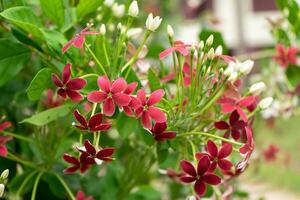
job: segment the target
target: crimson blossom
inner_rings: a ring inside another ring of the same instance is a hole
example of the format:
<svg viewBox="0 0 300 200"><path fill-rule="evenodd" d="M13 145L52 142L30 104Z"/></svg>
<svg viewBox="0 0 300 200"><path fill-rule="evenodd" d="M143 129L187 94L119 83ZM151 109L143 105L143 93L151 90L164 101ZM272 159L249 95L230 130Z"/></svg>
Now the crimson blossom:
<svg viewBox="0 0 300 200"><path fill-rule="evenodd" d="M96 35L100 33L96 32L92 32L88 31L89 27L84 28L79 34L76 34L74 38L73 38L64 45L62 49L61 48L62 53L65 53L71 46L75 46L73 47L77 48L81 49L82 48L85 41L85 36L88 35Z"/></svg>
<svg viewBox="0 0 300 200"><path fill-rule="evenodd" d="M225 171L230 170L233 165L230 160L224 159L227 157L232 153L232 145L227 143L223 144L220 150L218 150L218 148L216 144L213 141L209 140L208 139L207 146L207 153L196 153L196 157L199 161L202 157L207 156L209 157L211 162L210 164L209 171L212 172L216 169L217 165L218 166L223 170Z"/></svg>
<svg viewBox="0 0 300 200"><path fill-rule="evenodd" d="M207 184L212 185L216 185L220 184L221 180L220 177L208 171L210 166L210 160L208 156L203 156L198 162L197 169L189 162L185 160L180 161L180 165L182 169L186 174L186 175L180 177L180 180L185 183L191 183L195 182L194 185L194 190L197 194L197 195L201 196L205 193Z"/></svg>
<svg viewBox="0 0 300 200"><path fill-rule="evenodd" d="M174 131L166 131L167 127L167 126L166 122L162 122L164 123L157 123L152 127L151 132L155 140L159 142L164 141L168 139L172 139L172 138L176 137L176 132Z"/></svg>
<svg viewBox="0 0 300 200"><path fill-rule="evenodd" d="M80 114L78 110L75 110L73 114L74 114L75 119L79 122L79 125L75 125L75 127L81 130L87 130L92 132L101 131L106 131L110 129L111 128L111 124L104 122L103 118L103 114L99 113L97 113L90 117L90 118L87 123L85 118Z"/></svg>
<svg viewBox="0 0 300 200"><path fill-rule="evenodd" d="M161 123L166 122L166 117L164 112L163 112L158 108L154 106L156 104L161 100L164 95L164 91L161 89L155 91L148 97L150 98L146 98L146 94L144 89L140 89L137 93L137 99L136 97L133 103L133 106L135 110L137 118L141 118L141 121L144 128L151 129L152 127L152 120L156 122L157 123Z"/></svg>
<svg viewBox="0 0 300 200"><path fill-rule="evenodd" d="M88 156L90 155L86 153L82 153L79 158L77 158L73 156L68 154L64 154L63 159L67 162L71 164L72 164L72 166L68 168L65 169L64 172L65 173L67 174L74 173L78 170L80 170L81 173L83 173L87 170L94 164L95 164L95 160L92 158Z"/></svg>
<svg viewBox="0 0 300 200"><path fill-rule="evenodd" d="M52 74L52 82L59 88L57 92L58 95L65 99L68 96L72 101L77 102L81 101L83 98L83 96L77 91L80 90L86 85L86 80L79 78L70 79L71 77L71 64L66 64L64 68L63 67L62 78L61 80L56 74Z"/></svg>
<svg viewBox="0 0 300 200"><path fill-rule="evenodd" d="M274 57L275 61L282 67L285 68L290 64L297 64L297 57L298 49L295 47L291 47L285 48L284 45L280 44L276 45L276 55Z"/></svg>
<svg viewBox="0 0 300 200"><path fill-rule="evenodd" d="M100 89L100 91L93 91L88 94L87 98L90 102L95 103L100 103L104 102L103 105L103 113L107 116L111 116L114 114L115 110L115 104L120 107L126 106L130 103L131 99L131 97L127 94L123 93L123 91L127 88L127 84L125 80L122 78L120 78L114 81L110 82L110 80L105 76L99 76L97 82Z"/></svg>

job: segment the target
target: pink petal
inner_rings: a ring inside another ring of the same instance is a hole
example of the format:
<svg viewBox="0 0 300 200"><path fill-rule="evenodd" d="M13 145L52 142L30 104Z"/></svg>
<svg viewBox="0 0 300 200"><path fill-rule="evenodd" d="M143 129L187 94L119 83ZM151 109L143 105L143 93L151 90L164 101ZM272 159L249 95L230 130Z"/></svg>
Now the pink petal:
<svg viewBox="0 0 300 200"><path fill-rule="evenodd" d="M76 48L80 48L80 50L83 46L85 39L86 38L82 35L80 35L75 38L74 43L73 43Z"/></svg>
<svg viewBox="0 0 300 200"><path fill-rule="evenodd" d="M240 100L238 104L240 105L238 106L245 107L246 107L250 105L255 102L255 97L253 96L250 96L246 97Z"/></svg>
<svg viewBox="0 0 300 200"><path fill-rule="evenodd" d="M68 63L68 65L67 63L63 69L62 76L62 80L63 84L65 84L69 81L71 74L71 64Z"/></svg>
<svg viewBox="0 0 300 200"><path fill-rule="evenodd" d="M72 101L77 102L81 102L79 101L83 100L83 96L78 92L74 90L71 90L67 89L66 92L68 96Z"/></svg>
<svg viewBox="0 0 300 200"><path fill-rule="evenodd" d="M81 90L86 84L86 80L79 78L75 78L69 81L68 82L66 85L67 88L71 90Z"/></svg>
<svg viewBox="0 0 300 200"><path fill-rule="evenodd" d="M0 146L0 156L2 157L6 157L8 153L7 148L3 145L4 146Z"/></svg>
<svg viewBox="0 0 300 200"><path fill-rule="evenodd" d="M120 93L116 93L112 95L112 98L114 101L119 107L126 106L130 103L131 99L131 97L126 94Z"/></svg>
<svg viewBox="0 0 300 200"><path fill-rule="evenodd" d="M160 123L166 122L166 117L165 113L161 111L161 110L155 107L149 107L148 110L149 114L154 121Z"/></svg>
<svg viewBox="0 0 300 200"><path fill-rule="evenodd" d="M155 91L150 95L149 99L148 97L147 105L150 106L151 106L159 102L164 95L165 94L164 90L160 89Z"/></svg>
<svg viewBox="0 0 300 200"><path fill-rule="evenodd" d="M244 122L247 122L248 120L247 116L243 110L239 107L237 107L237 111L239 115L240 115Z"/></svg>
<svg viewBox="0 0 300 200"><path fill-rule="evenodd" d="M218 161L218 164L221 169L226 170L224 171L230 170L233 165L230 161L225 159L222 159Z"/></svg>
<svg viewBox="0 0 300 200"><path fill-rule="evenodd" d="M207 149L210 155L215 158L216 156L217 158L218 153L218 149L216 145L213 141L209 140L208 139L207 145Z"/></svg>
<svg viewBox="0 0 300 200"><path fill-rule="evenodd" d="M94 156L95 154L96 156L96 151L95 147L91 144L89 140L85 140L84 142L84 146L89 154Z"/></svg>
<svg viewBox="0 0 300 200"><path fill-rule="evenodd" d="M101 125L103 119L103 115L102 113L98 113L94 115L89 119L88 124L89 128L93 128L97 126Z"/></svg>
<svg viewBox="0 0 300 200"><path fill-rule="evenodd" d="M193 177L197 177L197 173L193 165L189 162L185 160L181 160L183 161L180 161L180 166L183 171L189 175Z"/></svg>
<svg viewBox="0 0 300 200"><path fill-rule="evenodd" d="M164 123L156 123L153 128L153 132L156 134L158 134L162 133L166 130L167 126L166 122L162 122Z"/></svg>
<svg viewBox="0 0 300 200"><path fill-rule="evenodd" d="M87 96L88 101L95 103L99 103L104 101L107 97L107 94L101 91L94 91L90 92Z"/></svg>
<svg viewBox="0 0 300 200"><path fill-rule="evenodd" d="M12 125L11 122L6 121L6 122L1 123L0 126L0 132L1 132L6 129L10 127Z"/></svg>
<svg viewBox="0 0 300 200"><path fill-rule="evenodd" d="M224 113L229 113L233 112L236 108L236 107L231 105L225 104L224 103L221 107L221 112Z"/></svg>
<svg viewBox="0 0 300 200"><path fill-rule="evenodd" d="M216 176L218 175L210 174L205 174L202 178L203 181L211 185L216 185L220 184L221 180L220 177Z"/></svg>
<svg viewBox="0 0 300 200"><path fill-rule="evenodd" d="M139 99L139 101L140 101L142 105L146 105L146 95L144 89L141 89L137 91L137 99Z"/></svg>
<svg viewBox="0 0 300 200"><path fill-rule="evenodd" d="M113 93L119 93L125 90L127 86L127 85L126 81L122 78L120 78L118 79L114 81L113 81L111 89L112 94Z"/></svg>
<svg viewBox="0 0 300 200"><path fill-rule="evenodd" d="M85 200L84 197L85 199L85 195L82 191L78 191L76 195L76 200Z"/></svg>
<svg viewBox="0 0 300 200"><path fill-rule="evenodd" d="M223 121L219 121L214 123L215 128L221 130L225 130L229 129L229 124L228 126L227 122Z"/></svg>
<svg viewBox="0 0 300 200"><path fill-rule="evenodd" d="M194 191L198 194L196 195L202 196L205 192L206 191L206 187L205 183L201 180L197 180L194 186Z"/></svg>
<svg viewBox="0 0 300 200"><path fill-rule="evenodd" d="M165 50L159 54L159 58L162 59L164 58L173 52L175 49L176 48L173 47L169 48Z"/></svg>
<svg viewBox="0 0 300 200"><path fill-rule="evenodd" d="M152 123L151 118L148 112L149 111L144 111L143 110L141 119L142 125L145 129L146 128L151 129L152 127Z"/></svg>
<svg viewBox="0 0 300 200"><path fill-rule="evenodd" d="M51 78L53 83L58 87L63 87L63 83L62 82L56 74L52 74Z"/></svg>
<svg viewBox="0 0 300 200"><path fill-rule="evenodd" d="M186 56L190 53L189 52L185 47L179 46L180 47L176 47L176 51L178 51L181 55Z"/></svg>
<svg viewBox="0 0 300 200"><path fill-rule="evenodd" d="M61 50L63 54L69 49L74 42L74 38L72 39L65 44Z"/></svg>
<svg viewBox="0 0 300 200"><path fill-rule="evenodd" d="M103 91L107 93L111 92L110 91L110 83L109 79L105 76L100 76L97 81L99 88Z"/></svg>
<svg viewBox="0 0 300 200"><path fill-rule="evenodd" d="M75 110L73 113L74 116L77 121L85 128L89 127L87 125L87 123L85 119L80 113L78 110Z"/></svg>
<svg viewBox="0 0 300 200"><path fill-rule="evenodd" d="M227 143L223 145L220 150L218 154L218 159L222 159L229 156L232 152L232 145Z"/></svg>
<svg viewBox="0 0 300 200"><path fill-rule="evenodd" d="M202 175L206 173L209 168L210 164L210 160L208 156L203 156L199 161L198 163L197 170L198 175L202 176Z"/></svg>
<svg viewBox="0 0 300 200"><path fill-rule="evenodd" d="M123 93L128 94L128 95L132 93L133 93L136 88L138 84L137 82L133 82L129 84L128 84L126 89L125 89Z"/></svg>
<svg viewBox="0 0 300 200"><path fill-rule="evenodd" d="M103 111L106 116L112 116L114 114L115 110L115 106L113 101L112 98L107 98L104 102L103 107Z"/></svg>

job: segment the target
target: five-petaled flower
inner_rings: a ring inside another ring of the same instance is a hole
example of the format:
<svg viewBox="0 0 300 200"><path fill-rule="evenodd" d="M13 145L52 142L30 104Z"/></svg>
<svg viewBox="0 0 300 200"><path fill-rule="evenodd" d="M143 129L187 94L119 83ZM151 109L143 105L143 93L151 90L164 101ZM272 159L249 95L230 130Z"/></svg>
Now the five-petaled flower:
<svg viewBox="0 0 300 200"><path fill-rule="evenodd" d="M96 35L100 33L96 32L92 32L88 31L89 27L84 28L79 34L76 34L74 38L73 38L64 45L62 49L61 48L62 53L65 53L72 45L76 48L82 48L85 41L85 36L88 35Z"/></svg>
<svg viewBox="0 0 300 200"><path fill-rule="evenodd" d="M71 64L66 64L63 70L62 75L62 79L59 78L56 74L52 74L52 80L55 85L59 88L57 92L58 94L59 95L65 99L68 96L72 101L77 102L81 101L83 98L83 96L77 91L80 90L86 85L86 80L79 78L70 79L71 77Z"/></svg>
<svg viewBox="0 0 300 200"><path fill-rule="evenodd" d="M180 165L182 169L186 174L185 176L181 176L180 178L182 182L186 183L190 183L195 182L194 186L194 190L197 194L197 195L201 196L205 193L206 189L206 184L213 185L218 185L221 181L220 177L212 173L208 172L210 165L210 160L208 156L203 156L199 161L197 167L197 169L189 162L185 160L180 161Z"/></svg>
<svg viewBox="0 0 300 200"><path fill-rule="evenodd" d="M95 162L94 158L91 158L88 153L81 153L79 159L73 156L68 154L64 154L63 159L67 162L71 164L72 164L72 166L64 170L64 173L71 174L69 173L74 173L78 170L80 170L81 173L83 173L91 167Z"/></svg>
<svg viewBox="0 0 300 200"><path fill-rule="evenodd" d="M114 114L115 110L115 104L120 107L126 106L130 103L131 99L130 96L122 92L127 88L127 84L126 81L122 78L120 78L116 80L111 83L107 77L105 76L100 76L97 81L98 85L101 90L99 91L93 91L89 93L87 97L89 101L95 103L99 103L104 102L103 105L103 113L108 116L112 116Z"/></svg>
<svg viewBox="0 0 300 200"><path fill-rule="evenodd" d="M236 140L240 139L241 133L245 131L244 130L247 125L247 123L242 120L239 120L239 116L240 117L237 111L233 111L230 115L229 119L229 123L228 123L225 121L218 121L214 123L215 128L221 130L227 130L226 134L225 132L225 137L229 136L230 133L233 139L234 138Z"/></svg>
<svg viewBox="0 0 300 200"><path fill-rule="evenodd" d="M160 110L160 109L155 107L154 105L158 103L164 95L164 91L161 89L155 91L150 95L148 99L146 98L146 94L144 89L140 89L137 93L137 97L133 103L136 113L136 117L141 119L142 124L144 128L152 129L152 119L156 122L161 123L166 122L166 118L165 113Z"/></svg>
<svg viewBox="0 0 300 200"><path fill-rule="evenodd" d="M228 160L224 158L228 157L232 152L232 145L227 143L226 143L222 146L220 150L218 150L218 148L216 144L213 141L209 140L208 139L207 146L207 153L196 153L196 157L199 161L202 157L207 156L210 158L211 163L209 169L210 172L212 172L216 169L217 165L223 170L228 171L226 170L230 170L230 168L234 165Z"/></svg>
<svg viewBox="0 0 300 200"><path fill-rule="evenodd" d="M217 101L219 102L217 103L221 104L221 112L224 113L230 113L236 110L243 120L245 122L249 121L248 120L246 113L244 112L242 108L251 105L255 101L255 97L253 96L249 96L242 98L237 98L223 97Z"/></svg>
<svg viewBox="0 0 300 200"><path fill-rule="evenodd" d="M176 132L174 131L166 131L167 127L167 126L166 122L162 122L164 123L157 123L152 127L151 132L155 140L159 142L164 141L168 139L172 139L172 138L176 137Z"/></svg>
<svg viewBox="0 0 300 200"><path fill-rule="evenodd" d="M277 61L277 62L281 67L285 68L290 64L297 64L297 57L298 49L295 47L291 47L285 48L284 45L280 44L279 43L276 47L276 51L277 53L274 57L275 61Z"/></svg>
<svg viewBox="0 0 300 200"><path fill-rule="evenodd" d="M191 45L185 44L181 41L175 41L174 46L171 47L165 50L159 54L160 59L163 59L164 58L170 54L176 51L180 53L181 55L186 56L189 54L189 50L186 48L190 46Z"/></svg>
<svg viewBox="0 0 300 200"><path fill-rule="evenodd" d="M86 197L84 192L80 191L78 191L76 195L76 200L93 200L95 199L91 196Z"/></svg>
<svg viewBox="0 0 300 200"><path fill-rule="evenodd" d="M83 130L87 130L92 132L99 131L106 131L111 128L111 124L104 122L103 118L103 114L99 113L97 113L90 117L90 118L87 123L85 118L80 114L78 110L75 110L73 114L74 114L74 116L79 123L79 125L75 125L76 128Z"/></svg>

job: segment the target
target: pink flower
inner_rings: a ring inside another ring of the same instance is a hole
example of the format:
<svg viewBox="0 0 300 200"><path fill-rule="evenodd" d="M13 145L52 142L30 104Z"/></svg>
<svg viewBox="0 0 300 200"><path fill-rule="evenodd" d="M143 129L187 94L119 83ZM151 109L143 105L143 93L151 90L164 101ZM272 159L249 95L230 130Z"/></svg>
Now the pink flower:
<svg viewBox="0 0 300 200"><path fill-rule="evenodd" d="M72 45L76 48L82 48L85 41L85 36L88 35L96 35L100 33L96 32L89 32L88 30L89 28L88 27L84 28L79 34L76 34L74 38L73 38L63 46L62 50L61 48L62 53L65 53Z"/></svg>
<svg viewBox="0 0 300 200"><path fill-rule="evenodd" d="M255 97L253 96L246 96L248 97L240 98L235 98L223 97L217 101L219 102L217 103L221 104L221 112L224 113L230 113L236 110L243 120L245 122L249 121L248 120L247 116L243 110L241 109L244 107L246 107L250 105L255 101Z"/></svg>
<svg viewBox="0 0 300 200"><path fill-rule="evenodd" d="M186 183L190 183L195 182L194 186L194 190L197 194L197 195L201 196L205 194L206 188L206 184L213 185L218 185L221 181L220 177L212 173L209 173L208 170L210 166L210 160L208 156L203 156L199 161L197 167L197 169L189 162L183 159L180 163L181 168L186 174L185 176L181 176L180 178L182 182Z"/></svg>
<svg viewBox="0 0 300 200"><path fill-rule="evenodd" d="M133 103L135 99L135 97L132 97L130 96L131 99L129 104L125 106L123 106L123 108L124 112L127 116L132 117L135 115L133 105L134 107ZM137 82L133 82L129 84L128 84L126 88L123 92L123 93L128 95L132 94L135 90L137 86L138 83Z"/></svg>
<svg viewBox="0 0 300 200"><path fill-rule="evenodd" d="M83 173L87 170L94 164L95 164L95 160L89 156L90 155L86 153L82 153L79 158L79 159L75 157L68 154L64 154L63 159L67 162L71 164L72 164L72 166L64 170L64 173L71 174L69 173L74 173L78 170L80 170L81 173Z"/></svg>
<svg viewBox="0 0 300 200"><path fill-rule="evenodd" d="M6 121L6 122L1 123L0 126L0 132L1 132L8 128L12 125L11 122Z"/></svg>
<svg viewBox="0 0 300 200"><path fill-rule="evenodd" d="M83 130L87 130L91 132L100 131L106 131L110 129L111 128L111 124L107 123L104 122L103 118L103 114L99 113L97 113L90 117L90 118L87 123L85 118L80 114L78 110L75 110L73 114L74 114L74 116L79 123L79 125L75 125L76 128Z"/></svg>
<svg viewBox="0 0 300 200"><path fill-rule="evenodd" d="M175 51L179 52L181 55L186 56L189 54L189 49L188 51L187 47L191 46L183 43L184 42L179 41L175 41L174 46L169 48L165 50L159 54L160 59L162 59L169 55L170 54Z"/></svg>
<svg viewBox="0 0 300 200"><path fill-rule="evenodd" d="M71 75L71 64L66 64L66 65L63 70L62 77L62 79L59 78L56 74L52 74L52 80L53 82L59 89L57 93L58 93L58 95L65 99L68 96L72 101L77 102L81 101L83 98L83 96L77 91L80 90L86 85L86 81L84 79L78 78L70 79Z"/></svg>
<svg viewBox="0 0 300 200"><path fill-rule="evenodd" d="M105 76L100 76L97 81L98 85L101 90L99 91L93 91L89 93L87 97L89 101L95 103L99 103L104 102L103 106L103 110L104 114L108 116L112 116L114 114L115 110L115 104L120 107L126 106L130 103L131 99L130 96L122 92L127 88L127 84L126 81L122 78L120 78L110 83L109 79Z"/></svg>
<svg viewBox="0 0 300 200"><path fill-rule="evenodd" d="M79 191L78 191L76 195L76 200L93 200L95 199L91 196L86 197L84 193L85 192Z"/></svg>
<svg viewBox="0 0 300 200"><path fill-rule="evenodd" d="M159 142L164 141L168 139L172 139L172 138L176 137L176 132L172 131L164 131L167 129L167 125L166 122L162 122L164 123L156 123L152 129L151 128L151 132L155 140Z"/></svg>
<svg viewBox="0 0 300 200"><path fill-rule="evenodd" d="M270 144L267 149L266 149L263 151L264 159L269 162L269 161L273 161L276 160L278 152L279 152L279 150L278 146L274 145L275 144Z"/></svg>
<svg viewBox="0 0 300 200"><path fill-rule="evenodd" d="M59 106L63 103L64 99L63 99L59 96L54 96L53 90L49 89L46 92L46 98L42 100L43 105L47 108L53 108Z"/></svg>
<svg viewBox="0 0 300 200"><path fill-rule="evenodd" d="M276 47L277 54L274 57L275 61L282 67L285 68L290 64L297 64L297 57L298 49L295 47L291 47L285 48L282 44L278 44Z"/></svg>
<svg viewBox="0 0 300 200"><path fill-rule="evenodd" d="M136 113L136 117L141 119L142 124L144 128L152 129L152 120L156 122L161 123L166 122L166 117L164 112L163 112L158 108L154 106L154 105L158 103L164 95L164 91L161 89L155 91L148 97L150 98L146 98L146 95L144 89L140 89L137 93L137 97L133 103Z"/></svg>
<svg viewBox="0 0 300 200"><path fill-rule="evenodd" d="M10 136L0 136L0 156L2 157L6 157L8 152L6 147L5 145L8 141L12 140L12 137Z"/></svg>

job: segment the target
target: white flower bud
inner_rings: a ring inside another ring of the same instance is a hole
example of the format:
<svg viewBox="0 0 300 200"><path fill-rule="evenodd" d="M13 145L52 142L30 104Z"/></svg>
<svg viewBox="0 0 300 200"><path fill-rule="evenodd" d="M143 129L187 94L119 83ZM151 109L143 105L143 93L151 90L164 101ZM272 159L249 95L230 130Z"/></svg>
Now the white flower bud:
<svg viewBox="0 0 300 200"><path fill-rule="evenodd" d="M114 4L114 0L105 0L104 3L105 6L110 7Z"/></svg>
<svg viewBox="0 0 300 200"><path fill-rule="evenodd" d="M245 75L250 73L254 65L254 61L250 60L247 60L242 63L239 63L238 66L240 72Z"/></svg>
<svg viewBox="0 0 300 200"><path fill-rule="evenodd" d="M120 30L121 30L123 26L122 23L119 22L117 25L117 29Z"/></svg>
<svg viewBox="0 0 300 200"><path fill-rule="evenodd" d="M125 7L122 3L122 5L120 5L116 3L115 3L112 8L112 10L115 16L119 18L120 18L124 15L125 11Z"/></svg>
<svg viewBox="0 0 300 200"><path fill-rule="evenodd" d="M146 21L146 28L151 31L155 31L160 25L162 20L162 18L161 18L158 16L157 15L154 19L153 16L153 15L151 12L148 16L147 20Z"/></svg>
<svg viewBox="0 0 300 200"><path fill-rule="evenodd" d="M137 1L133 1L130 5L129 7L128 14L129 15L133 17L136 17L138 15L139 11L139 10L138 6Z"/></svg>
<svg viewBox="0 0 300 200"><path fill-rule="evenodd" d="M127 33L127 37L129 38L133 38L139 36L143 31L143 29L141 28L132 28L128 30Z"/></svg>
<svg viewBox="0 0 300 200"><path fill-rule="evenodd" d="M211 46L212 45L214 40L214 36L211 34L206 41L206 45L209 46Z"/></svg>
<svg viewBox="0 0 300 200"><path fill-rule="evenodd" d="M5 170L1 173L1 176L0 176L2 180L4 180L8 178L9 174L9 170L7 169Z"/></svg>
<svg viewBox="0 0 300 200"><path fill-rule="evenodd" d="M5 185L4 184L0 184L0 198L3 196L5 188Z"/></svg>
<svg viewBox="0 0 300 200"><path fill-rule="evenodd" d="M167 32L169 36L169 37L173 37L174 35L174 31L171 25L168 24L167 27Z"/></svg>
<svg viewBox="0 0 300 200"><path fill-rule="evenodd" d="M252 93L254 95L258 95L266 89L266 86L264 82L259 82L254 84L250 87L249 92Z"/></svg>
<svg viewBox="0 0 300 200"><path fill-rule="evenodd" d="M215 53L216 56L218 56L222 55L223 51L223 47L220 45L219 45L216 50Z"/></svg>
<svg viewBox="0 0 300 200"><path fill-rule="evenodd" d="M263 99L259 102L258 106L262 109L263 109L263 110L267 108L272 104L273 100L273 98L271 97L267 97Z"/></svg>
<svg viewBox="0 0 300 200"><path fill-rule="evenodd" d="M106 29L105 24L101 24L100 29L100 33L101 35L105 35L106 33Z"/></svg>
<svg viewBox="0 0 300 200"><path fill-rule="evenodd" d="M198 45L200 50L202 50L204 47L204 41L202 39L199 43L199 45Z"/></svg>
<svg viewBox="0 0 300 200"><path fill-rule="evenodd" d="M211 48L207 54L207 56L209 59L213 59L214 57L214 53L215 55L214 50L214 48Z"/></svg>
<svg viewBox="0 0 300 200"><path fill-rule="evenodd" d="M228 80L231 81L235 81L237 79L238 75L239 74L235 71L230 74L232 75L230 75Z"/></svg>
<svg viewBox="0 0 300 200"><path fill-rule="evenodd" d="M233 66L229 64L225 70L224 73L225 76L230 76L234 71L234 70Z"/></svg>

